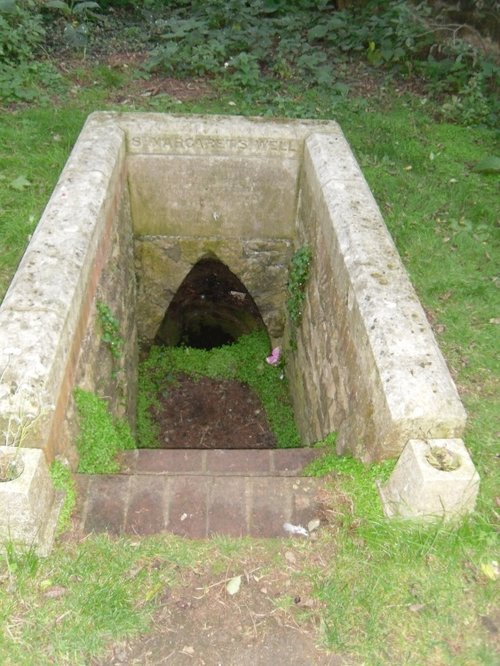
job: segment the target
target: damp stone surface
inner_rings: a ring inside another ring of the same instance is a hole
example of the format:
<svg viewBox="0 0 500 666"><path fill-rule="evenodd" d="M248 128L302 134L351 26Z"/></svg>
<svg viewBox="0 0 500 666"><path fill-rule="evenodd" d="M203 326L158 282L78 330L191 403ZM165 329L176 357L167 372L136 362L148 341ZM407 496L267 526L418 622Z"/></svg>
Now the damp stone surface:
<svg viewBox="0 0 500 666"><path fill-rule="evenodd" d="M461 439L467 417L432 331L367 184L338 124L331 121L283 121L236 117L97 112L89 116L50 199L0 309L0 432L14 415L33 425L23 445L42 449L49 463L58 455L77 467L75 410L72 395L75 385L107 397L111 410L134 424L138 348L152 344L181 283L200 260L220 261L238 278L252 297L273 346L280 345L286 352L288 377L297 423L305 446L337 431L338 451L369 462L399 456L410 439ZM306 245L311 249L312 262L300 327L294 331L286 309L288 268L293 252ZM103 303L118 323L122 343L118 357L109 353L97 304Z"/></svg>

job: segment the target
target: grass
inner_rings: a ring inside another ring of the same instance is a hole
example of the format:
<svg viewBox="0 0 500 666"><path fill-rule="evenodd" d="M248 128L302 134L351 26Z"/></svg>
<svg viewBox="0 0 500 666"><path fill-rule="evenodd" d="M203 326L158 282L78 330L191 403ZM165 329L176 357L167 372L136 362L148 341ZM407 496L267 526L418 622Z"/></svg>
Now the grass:
<svg viewBox="0 0 500 666"><path fill-rule="evenodd" d="M361 164L436 333L470 417L465 440L482 479L477 511L459 526L437 524L428 527L383 519L373 481L390 473L390 463L368 469L349 459L323 460L313 472L329 474L325 492L326 525L316 541L290 541L285 546L301 564L295 576L309 585L318 604L309 612L327 646L366 664L451 665L487 665L496 663L495 633L497 534L495 530L498 480L496 446L499 431L498 314L500 310L498 282L498 176L475 173L473 166L488 154L499 154L495 131L434 122L432 108L418 99L382 95L368 99L348 99L327 89L321 92L292 87L220 91L213 97L180 104L168 96L133 101L126 109L333 118L339 120ZM277 544L215 539L208 542L189 542L172 537L116 540L94 535L81 542L61 541L47 560L9 550L0 562L0 620L4 633L0 645L1 664L86 664L110 642L146 630L166 588L181 585L189 572L202 570L218 576L246 557L277 576L284 566ZM71 101L48 108L24 108L0 113L0 293L5 291L28 239L88 112L97 108L118 108L107 101L105 75L88 73L77 104ZM289 587L276 591L276 605L292 606ZM29 182L18 189L12 185L21 175Z"/></svg>
<svg viewBox="0 0 500 666"><path fill-rule="evenodd" d="M214 548L210 543L190 543L174 538L151 539L140 542L129 539L113 540L104 535L59 549L50 559L35 561L34 566L25 554L12 553L9 560L11 588L8 594L3 588L0 620L5 630L4 637L0 644L0 662L7 665L52 664L88 664L88 655L98 654L109 640L145 631L155 605L155 599L161 592L181 578L178 572L193 567Z"/></svg>

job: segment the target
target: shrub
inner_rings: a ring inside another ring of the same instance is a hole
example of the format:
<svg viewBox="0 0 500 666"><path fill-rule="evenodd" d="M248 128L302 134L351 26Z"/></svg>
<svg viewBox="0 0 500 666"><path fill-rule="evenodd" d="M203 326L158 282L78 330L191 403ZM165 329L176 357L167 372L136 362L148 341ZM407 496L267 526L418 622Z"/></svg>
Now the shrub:
<svg viewBox="0 0 500 666"><path fill-rule="evenodd" d="M54 68L45 63L36 60L36 55L45 38L45 31L37 3L32 0L0 0L0 101L9 102L19 100L31 101L39 96L38 85L51 85L57 77Z"/></svg>
<svg viewBox="0 0 500 666"><path fill-rule="evenodd" d="M34 53L43 41L45 33L41 16L37 11L36 4L29 0L0 0L0 64L13 66L28 62L32 58Z"/></svg>

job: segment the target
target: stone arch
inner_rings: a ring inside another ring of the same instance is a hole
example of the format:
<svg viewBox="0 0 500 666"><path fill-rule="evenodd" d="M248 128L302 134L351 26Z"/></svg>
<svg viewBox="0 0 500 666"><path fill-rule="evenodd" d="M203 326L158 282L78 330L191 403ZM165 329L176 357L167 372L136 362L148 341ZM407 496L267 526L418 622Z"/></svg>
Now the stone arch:
<svg viewBox="0 0 500 666"><path fill-rule="evenodd" d="M233 342L243 335L256 330L267 330L260 312L250 293L241 280L214 253L205 253L194 265L184 278L167 308L165 314L156 334L155 343L170 346L185 344L189 346L208 349Z"/></svg>

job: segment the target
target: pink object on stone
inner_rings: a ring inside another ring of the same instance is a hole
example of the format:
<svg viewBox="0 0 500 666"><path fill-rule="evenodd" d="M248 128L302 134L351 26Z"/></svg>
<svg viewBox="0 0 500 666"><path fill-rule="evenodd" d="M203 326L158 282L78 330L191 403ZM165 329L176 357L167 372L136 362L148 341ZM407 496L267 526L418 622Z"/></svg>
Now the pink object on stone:
<svg viewBox="0 0 500 666"><path fill-rule="evenodd" d="M280 347L275 347L272 351L271 355L267 357L266 358L267 363L274 366L278 364L280 360L281 356L281 351Z"/></svg>

